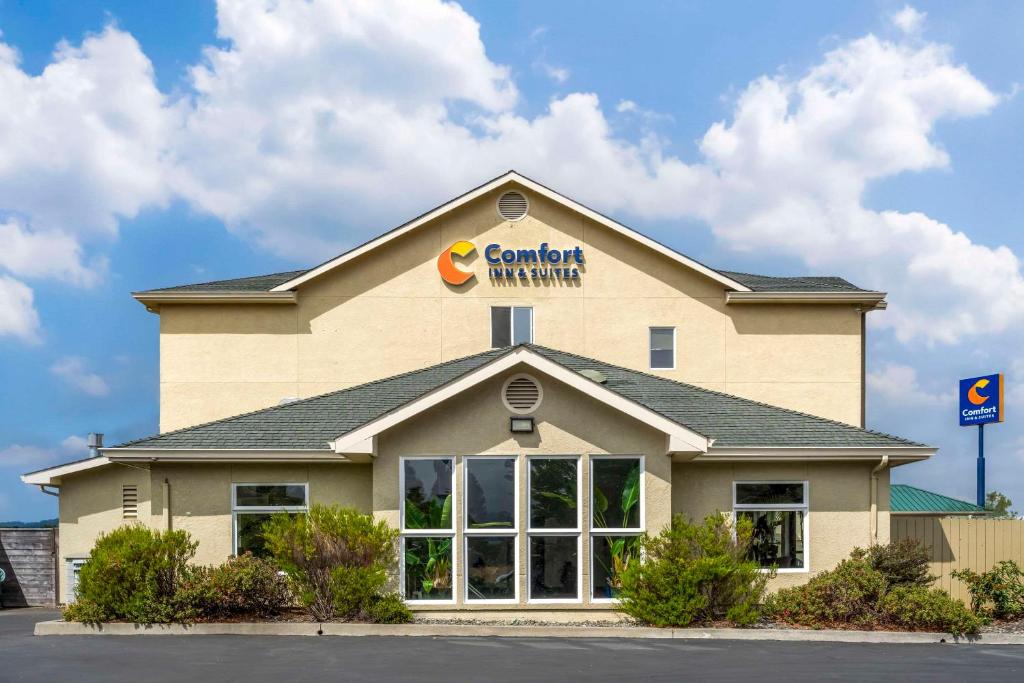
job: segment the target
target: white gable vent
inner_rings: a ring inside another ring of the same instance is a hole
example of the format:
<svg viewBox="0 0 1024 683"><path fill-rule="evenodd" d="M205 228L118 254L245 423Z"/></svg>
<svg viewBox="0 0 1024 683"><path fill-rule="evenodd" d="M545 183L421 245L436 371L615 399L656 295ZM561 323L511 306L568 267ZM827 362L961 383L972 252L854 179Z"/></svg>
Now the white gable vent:
<svg viewBox="0 0 1024 683"><path fill-rule="evenodd" d="M135 485L126 485L122 485L122 515L124 519L138 519L138 487Z"/></svg>
<svg viewBox="0 0 1024 683"><path fill-rule="evenodd" d="M511 411L518 414L526 414L535 411L541 402L543 394L540 383L530 375L520 374L511 377L506 381L502 389L502 399L506 407Z"/></svg>
<svg viewBox="0 0 1024 683"><path fill-rule="evenodd" d="M521 193L517 191L509 191L502 194L499 198L497 204L497 211L502 218L508 221L519 221L527 215L528 209L528 202L525 196Z"/></svg>

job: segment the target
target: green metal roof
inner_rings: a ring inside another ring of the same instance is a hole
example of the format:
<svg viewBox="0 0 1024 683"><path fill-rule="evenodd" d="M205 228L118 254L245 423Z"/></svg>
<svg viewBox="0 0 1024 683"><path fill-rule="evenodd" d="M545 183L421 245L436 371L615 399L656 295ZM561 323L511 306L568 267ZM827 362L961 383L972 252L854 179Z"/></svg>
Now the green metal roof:
<svg viewBox="0 0 1024 683"><path fill-rule="evenodd" d="M985 509L971 503L908 485L900 484L895 484L890 487L890 509L892 513L930 513L953 514L986 514Z"/></svg>
<svg viewBox="0 0 1024 683"><path fill-rule="evenodd" d="M327 450L329 442L519 348L524 347L572 371L597 370L607 379L602 386L699 434L714 439L714 447L914 447L922 444L842 423L690 385L533 344L496 349L362 385L237 416L121 444L125 448L238 449L304 449Z"/></svg>

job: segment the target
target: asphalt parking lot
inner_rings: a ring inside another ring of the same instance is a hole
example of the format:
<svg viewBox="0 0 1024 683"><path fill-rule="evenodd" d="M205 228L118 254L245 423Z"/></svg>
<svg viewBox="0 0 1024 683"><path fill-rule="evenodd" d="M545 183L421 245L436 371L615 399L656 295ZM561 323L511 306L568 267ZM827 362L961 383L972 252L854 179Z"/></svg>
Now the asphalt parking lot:
<svg viewBox="0 0 1024 683"><path fill-rule="evenodd" d="M34 622L57 617L53 610L0 610L0 681L147 682L214 681L252 683L296 683L325 681L488 681L677 681L681 680L782 682L831 680L956 681L1018 681L1024 679L1024 646L934 645L904 645L603 639L523 639L473 638L182 636L82 636L34 637Z"/></svg>

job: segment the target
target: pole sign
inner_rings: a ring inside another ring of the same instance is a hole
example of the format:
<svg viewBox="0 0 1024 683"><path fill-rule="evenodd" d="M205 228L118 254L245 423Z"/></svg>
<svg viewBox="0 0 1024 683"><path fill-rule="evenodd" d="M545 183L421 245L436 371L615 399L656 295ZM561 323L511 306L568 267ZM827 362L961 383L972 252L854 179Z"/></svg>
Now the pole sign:
<svg viewBox="0 0 1024 683"><path fill-rule="evenodd" d="M985 376L963 379L959 383L959 426L971 426L1004 421L1004 383L1002 374L993 374Z"/></svg>

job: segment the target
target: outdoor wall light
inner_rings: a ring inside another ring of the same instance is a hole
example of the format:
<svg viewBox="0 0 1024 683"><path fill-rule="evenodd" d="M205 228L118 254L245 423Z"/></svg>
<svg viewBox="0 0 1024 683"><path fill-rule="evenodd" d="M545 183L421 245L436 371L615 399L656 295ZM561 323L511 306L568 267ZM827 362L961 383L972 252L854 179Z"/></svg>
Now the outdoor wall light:
<svg viewBox="0 0 1024 683"><path fill-rule="evenodd" d="M510 431L513 433L534 433L534 417L510 417Z"/></svg>

